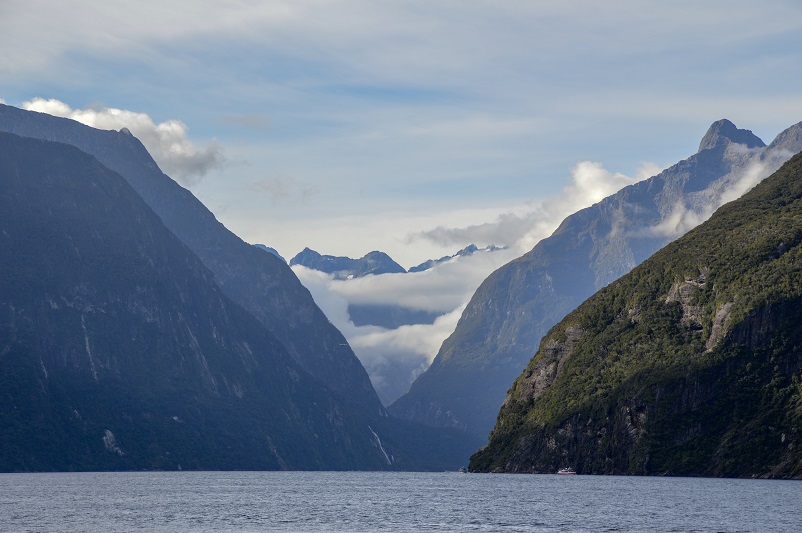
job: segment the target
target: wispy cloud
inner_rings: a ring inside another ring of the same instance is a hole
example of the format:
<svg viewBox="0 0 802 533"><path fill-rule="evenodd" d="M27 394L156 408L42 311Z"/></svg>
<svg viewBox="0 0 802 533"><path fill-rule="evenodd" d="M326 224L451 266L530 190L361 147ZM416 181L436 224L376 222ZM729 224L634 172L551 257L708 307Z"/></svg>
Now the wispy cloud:
<svg viewBox="0 0 802 533"><path fill-rule="evenodd" d="M652 163L643 163L634 178L621 173L608 171L598 162L583 161L574 166L571 171L571 183L563 189L560 195L532 205L528 211L519 212L512 211L500 214L495 220L475 225L460 227L451 227L441 226L409 236L409 240L425 239L444 245L462 245L472 242L483 245L492 244L511 246L521 252L529 250L540 240L550 235L567 216L583 208L590 206L626 186L659 173L660 168Z"/></svg>
<svg viewBox="0 0 802 533"><path fill-rule="evenodd" d="M287 177L271 176L251 184L251 189L256 192L267 194L270 200L273 205L284 202L300 203L304 203L320 191L316 186L303 183L291 177Z"/></svg>
<svg viewBox="0 0 802 533"><path fill-rule="evenodd" d="M201 150L189 139L187 125L178 120L170 120L156 124L148 114L113 108L104 107L81 109L74 109L62 101L55 99L34 98L21 104L24 109L35 111L72 119L95 128L111 130L126 128L140 140L163 171L181 183L188 186L195 184L212 169L219 167L223 163L224 157L221 148L214 140Z"/></svg>
<svg viewBox="0 0 802 533"><path fill-rule="evenodd" d="M637 230L634 234L639 235L664 237L671 240L678 238L705 221L721 206L740 197L777 170L777 169L794 154L784 149L749 149L742 145L730 145L727 156L731 160L740 159L731 172L721 178L709 190L698 193L690 193L679 199L660 223L654 226Z"/></svg>

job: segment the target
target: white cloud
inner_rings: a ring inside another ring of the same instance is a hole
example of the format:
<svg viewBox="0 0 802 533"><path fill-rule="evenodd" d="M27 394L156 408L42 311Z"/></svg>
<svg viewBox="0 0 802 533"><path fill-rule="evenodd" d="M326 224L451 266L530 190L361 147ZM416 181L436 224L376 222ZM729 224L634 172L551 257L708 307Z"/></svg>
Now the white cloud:
<svg viewBox="0 0 802 533"><path fill-rule="evenodd" d="M665 237L671 240L675 239L683 235L709 218L714 210L713 206L701 212L694 211L686 206L684 200L681 200L676 203L669 214L657 225L638 231L632 233L636 236L641 235L653 237Z"/></svg>
<svg viewBox="0 0 802 533"><path fill-rule="evenodd" d="M401 274L386 274L375 276L368 276L346 280L334 280L329 285L329 289L334 293L343 297L350 303L368 305L398 305L406 308L443 313L448 312L467 301L479 285L491 272L517 256L516 250L499 250L494 252L479 252L472 255L455 258L434 268L420 272Z"/></svg>
<svg viewBox="0 0 802 533"><path fill-rule="evenodd" d="M738 160L730 173L722 177L710 191L704 191L699 195L691 193L677 201L668 215L657 225L635 232L636 235L656 236L665 237L671 240L678 238L711 217L718 208L731 201L738 199L760 182L776 171L793 154L786 149L776 149L768 151L761 148L749 149L742 145L733 144L729 146L727 156L731 161Z"/></svg>
<svg viewBox="0 0 802 533"><path fill-rule="evenodd" d="M317 194L319 190L316 186L300 182L294 178L290 177L269 176L251 184L251 188L256 191L266 193L273 205L280 202L289 201L294 203L307 201L313 196Z"/></svg>
<svg viewBox="0 0 802 533"><path fill-rule="evenodd" d="M528 251L538 242L552 233L567 216L596 203L626 186L659 173L660 168L652 163L643 163L634 178L618 172L614 173L607 170L598 162L584 161L575 165L571 171L571 184L563 188L560 195L535 204L526 212L514 211L500 214L494 221L463 227L451 227L441 226L409 236L411 240L423 238L442 245L467 243L507 245L521 252Z"/></svg>
<svg viewBox="0 0 802 533"><path fill-rule="evenodd" d="M464 305L437 318L433 324L406 325L390 330L378 328L351 336L349 342L370 376L372 382L385 403L389 404L407 391L413 381L428 368L445 338L453 332L464 309Z"/></svg>
<svg viewBox="0 0 802 533"><path fill-rule="evenodd" d="M188 127L180 120L170 120L156 124L148 114L112 108L73 109L67 104L56 99L35 98L21 104L24 109L35 111L72 119L97 129L116 130L126 128L140 140L163 171L181 183L188 186L197 183L208 171L221 165L223 161L222 149L213 140L205 149L199 149L188 137Z"/></svg>
<svg viewBox="0 0 802 533"><path fill-rule="evenodd" d="M500 250L493 252L480 252L469 256L459 257L426 271L416 273L371 275L350 280L334 280L333 276L297 265L292 267L304 285L309 289L318 305L332 322L344 335L369 374L374 385L383 400L390 401L404 393L417 375L424 371L432 361L445 338L453 332L465 306L481 282L493 271L516 256L516 251ZM406 325L391 330L375 326L356 326L348 316L348 304L397 305L406 308L432 311L440 314L433 324Z"/></svg>

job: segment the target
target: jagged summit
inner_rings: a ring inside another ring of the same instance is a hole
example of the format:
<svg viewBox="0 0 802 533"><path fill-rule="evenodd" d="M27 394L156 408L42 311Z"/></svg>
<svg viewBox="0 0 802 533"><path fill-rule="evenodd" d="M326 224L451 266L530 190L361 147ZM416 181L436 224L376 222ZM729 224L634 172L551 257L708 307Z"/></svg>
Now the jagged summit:
<svg viewBox="0 0 802 533"><path fill-rule="evenodd" d="M341 256L323 255L307 247L289 261L290 266L298 265L334 275L338 279L349 279L370 274L399 273L404 273L407 271L397 263L386 253L378 251L373 251L358 259Z"/></svg>
<svg viewBox="0 0 802 533"><path fill-rule="evenodd" d="M749 148L762 147L767 146L760 138L753 134L751 130L739 129L730 121L726 119L721 119L712 124L705 135L702 139L699 146L699 151L714 148L726 140L732 142L745 145Z"/></svg>

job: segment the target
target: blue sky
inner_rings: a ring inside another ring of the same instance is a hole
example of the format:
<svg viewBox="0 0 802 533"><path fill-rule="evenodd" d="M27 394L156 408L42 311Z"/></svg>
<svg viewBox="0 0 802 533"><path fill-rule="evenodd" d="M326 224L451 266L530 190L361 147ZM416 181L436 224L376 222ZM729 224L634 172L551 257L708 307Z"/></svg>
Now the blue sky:
<svg viewBox="0 0 802 533"><path fill-rule="evenodd" d="M38 98L59 100L98 126L118 129L123 120L133 120L162 167L196 194L230 228L246 240L273 245L288 259L307 245L323 253L357 256L381 248L406 267L469 245L507 244L524 250L566 216L561 206L581 207L618 187L693 154L709 123L725 117L769 142L777 133L802 119L802 4L796 1L556 2L522 1L148 1L117 3L93 1L2 0L0 8L0 99L17 107ZM52 102L39 107L51 111L59 107Z"/></svg>

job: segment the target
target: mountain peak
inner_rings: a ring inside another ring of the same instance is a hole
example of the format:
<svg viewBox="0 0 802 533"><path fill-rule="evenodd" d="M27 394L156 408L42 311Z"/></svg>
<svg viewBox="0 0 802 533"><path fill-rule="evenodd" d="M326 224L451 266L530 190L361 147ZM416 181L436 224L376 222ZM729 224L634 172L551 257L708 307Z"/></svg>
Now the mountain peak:
<svg viewBox="0 0 802 533"><path fill-rule="evenodd" d="M699 146L699 151L716 147L726 140L732 142L745 145L750 148L767 146L763 141L749 130L739 129L730 121L726 119L721 119L712 124L703 138Z"/></svg>
<svg viewBox="0 0 802 533"><path fill-rule="evenodd" d="M360 277L370 274L397 273L406 273L405 269L398 264L386 253L378 251L373 251L358 259L342 256L322 255L317 252L306 247L303 251L290 260L290 266L298 265L334 275L336 279L350 279L356 277Z"/></svg>

